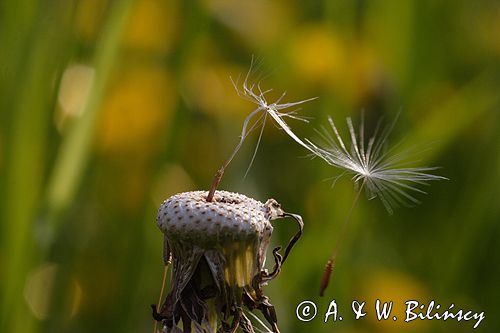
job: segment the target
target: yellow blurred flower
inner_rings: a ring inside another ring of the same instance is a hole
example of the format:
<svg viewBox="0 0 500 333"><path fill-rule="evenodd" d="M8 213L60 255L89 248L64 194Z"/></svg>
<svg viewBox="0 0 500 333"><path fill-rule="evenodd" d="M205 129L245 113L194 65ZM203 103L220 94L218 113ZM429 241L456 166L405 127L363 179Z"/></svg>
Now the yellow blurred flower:
<svg viewBox="0 0 500 333"><path fill-rule="evenodd" d="M167 1L161 0L135 0L127 26L125 29L123 42L125 47L143 51L157 53L155 52L163 53L167 52L171 49L179 30L179 22L181 22L181 14L178 7L178 2L171 0ZM97 0L85 0L79 2L76 12L76 29L81 38L88 43L96 40L101 30L106 18L108 5L109 1Z"/></svg>
<svg viewBox="0 0 500 333"><path fill-rule="evenodd" d="M411 300L416 300L422 303L427 303L429 299L425 286L411 276L402 272L394 271L374 271L363 276L360 285L358 300L367 301L364 309L367 313L366 320L375 330L383 332L394 332L409 331L420 332L426 327L427 323L426 321L417 320L409 322L405 322L406 301ZM378 321L375 311L375 303L378 298L381 303L381 310L384 302L393 302L393 307L389 319ZM396 321L393 320L393 316L397 317Z"/></svg>
<svg viewBox="0 0 500 333"><path fill-rule="evenodd" d="M126 47L152 52L166 52L170 50L174 42L178 32L178 26L181 21L181 14L179 10L177 1L151 0L140 0L135 2L130 19L129 24L125 32L124 43Z"/></svg>
<svg viewBox="0 0 500 333"><path fill-rule="evenodd" d="M308 83L318 84L328 87L352 107L357 107L376 93L382 83L378 60L369 45L365 41L347 39L331 28L320 25L311 25L300 28L292 39L287 50L290 63L297 76Z"/></svg>
<svg viewBox="0 0 500 333"><path fill-rule="evenodd" d="M224 0L205 0L208 10L221 22L241 35L250 42L257 44L261 47L266 44L275 43L288 30L292 20L291 9L294 8L283 1L255 0L240 1Z"/></svg>
<svg viewBox="0 0 500 333"><path fill-rule="evenodd" d="M96 144L97 150L103 153L117 153L138 156L147 155L155 149L162 132L168 130L172 111L174 107L176 93L172 82L166 71L161 66L143 65L134 67L127 66L117 74L103 102L103 108L98 125Z"/></svg>
<svg viewBox="0 0 500 333"><path fill-rule="evenodd" d="M379 62L372 49L364 41L357 41L350 46L348 53L349 64L345 63L345 75L342 81L337 84L335 88L339 89L344 96L351 104L355 108L360 106L367 107L363 104L375 95L380 93L380 89L383 89L386 79L381 71Z"/></svg>
<svg viewBox="0 0 500 333"><path fill-rule="evenodd" d="M183 86L190 102L194 103L197 108L212 115L237 114L245 115L250 108L247 102L240 98L231 82L230 77L237 78L237 75L247 73L243 68L232 67L222 64L196 64L187 71L183 80Z"/></svg>
<svg viewBox="0 0 500 333"><path fill-rule="evenodd" d="M305 26L297 30L292 39L288 51L288 57L293 67L299 76L304 79L311 82L320 82L329 81L336 78L341 79L345 62L345 46L338 35L332 30L320 25Z"/></svg>

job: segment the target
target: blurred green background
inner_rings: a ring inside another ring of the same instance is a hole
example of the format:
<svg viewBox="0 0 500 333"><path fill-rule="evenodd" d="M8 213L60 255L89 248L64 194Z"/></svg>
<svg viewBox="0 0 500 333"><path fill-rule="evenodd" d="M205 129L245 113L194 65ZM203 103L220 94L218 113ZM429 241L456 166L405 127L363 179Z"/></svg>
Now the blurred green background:
<svg viewBox="0 0 500 333"><path fill-rule="evenodd" d="M256 160L246 179L242 179L256 143L256 134L249 139L228 169L220 187L264 200L273 196L288 211L303 215L306 230L279 278L264 289L276 307L282 332L463 332L472 330L473 322L435 321L402 322L404 300L435 300L446 309L453 302L457 308L485 311L486 317L477 331L494 332L500 325L498 245L500 213L500 3L496 1L273 1L51 0L1 0L0 13L0 332L153 332L149 305L158 301L162 272L162 236L155 224L156 210L164 199L177 192L209 188L213 175L238 141L243 119L255 107L237 96L228 77L246 73L252 54L259 58L266 88L273 88L277 96L287 90L287 102L318 96L299 113L311 118L311 123L289 122L299 137L317 138L315 131L331 114L340 125L349 114L357 120L363 109L368 119L392 119L401 112L391 142L420 149L419 164L442 166L437 172L451 180L432 183L418 207L398 209L389 216L379 201L361 198L345 238L326 298L318 297L320 275L355 193L348 176L332 187L327 179L339 173L318 159L310 161L305 150L271 124L266 127ZM377 322L373 313L373 300L394 301L399 321ZM294 307L304 299L315 300L319 309L318 318L308 323L298 322ZM275 224L274 245L283 243L295 232L294 224L282 219ZM325 324L322 317L331 299L337 300L345 321ZM367 300L368 316L356 322L348 310L352 300Z"/></svg>

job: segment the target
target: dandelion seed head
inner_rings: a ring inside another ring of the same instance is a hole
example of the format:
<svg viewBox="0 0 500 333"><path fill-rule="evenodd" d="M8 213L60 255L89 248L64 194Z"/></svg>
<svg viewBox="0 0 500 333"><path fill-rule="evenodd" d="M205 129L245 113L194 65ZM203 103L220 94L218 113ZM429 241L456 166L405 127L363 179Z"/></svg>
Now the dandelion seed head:
<svg viewBox="0 0 500 333"><path fill-rule="evenodd" d="M244 332L253 332L251 321L245 316L244 307L249 311L259 309L265 316L272 307L263 292L262 287L278 276L289 253L302 234L303 224L301 217L284 211L275 199L269 199L264 203L241 194L217 190L212 201L206 201L207 191L194 191L176 194L163 202L157 214L157 224L165 237L165 248L173 266L170 292L159 310L153 306L153 317L167 326L166 332L179 332L178 322L181 318L185 332L194 325L194 331L211 333L227 331L225 326L231 319L234 330L240 325ZM271 221L292 216L299 225L299 230L286 246L283 254L279 253L281 246L274 248L273 253L275 264L271 273L265 268L266 254L273 230ZM277 332L277 321L271 317L265 317L273 328L273 332Z"/></svg>
<svg viewBox="0 0 500 333"><path fill-rule="evenodd" d="M426 194L417 186L426 185L429 181L447 179L444 177L431 174L435 167L407 167L405 161L406 153L394 153L394 148L390 149L385 148L390 133L395 123L381 131L379 122L372 136L366 141L363 118L358 132L356 132L351 117L346 119L349 136L348 140L343 139L331 117L328 117L330 130L323 128L322 131L317 131L323 142L320 146L310 140L306 140L309 149L314 157L319 157L332 166L341 169L347 174L351 174L354 182L364 187L370 200L377 197L381 200L388 212L392 214L394 206L418 204L418 200L414 194L419 193Z"/></svg>

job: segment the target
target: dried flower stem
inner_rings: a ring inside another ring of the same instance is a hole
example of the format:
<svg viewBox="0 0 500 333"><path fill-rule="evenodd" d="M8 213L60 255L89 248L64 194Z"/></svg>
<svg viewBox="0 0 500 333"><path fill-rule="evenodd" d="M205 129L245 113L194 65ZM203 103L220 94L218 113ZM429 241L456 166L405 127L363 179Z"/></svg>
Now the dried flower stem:
<svg viewBox="0 0 500 333"><path fill-rule="evenodd" d="M332 272L336 262L337 255L346 231L347 226L351 218L353 212L356 205L359 200L360 195L363 189L364 181L357 192L350 209L343 223L338 237L333 251L330 257L327 262L321 281L320 288L320 296L323 296L326 289L328 287Z"/></svg>
<svg viewBox="0 0 500 333"><path fill-rule="evenodd" d="M166 283L166 279L169 265L164 265L163 275L162 282L159 299L157 304L157 308L161 308L160 307L162 303L163 296ZM154 328L153 333L157 333L157 327L158 321L154 320Z"/></svg>

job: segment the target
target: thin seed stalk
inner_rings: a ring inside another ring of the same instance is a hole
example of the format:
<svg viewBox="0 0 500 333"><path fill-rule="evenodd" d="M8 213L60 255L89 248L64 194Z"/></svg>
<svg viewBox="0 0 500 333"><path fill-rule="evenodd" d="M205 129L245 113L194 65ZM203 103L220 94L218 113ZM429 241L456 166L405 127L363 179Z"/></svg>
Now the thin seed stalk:
<svg viewBox="0 0 500 333"><path fill-rule="evenodd" d="M352 216L353 211L356 206L364 185L364 181L357 192L352 204L346 217L343 223L333 251L331 255L326 264L324 273L323 273L320 285L320 296L323 296L325 291L329 284L332 272L336 262L337 255L343 239L345 236L346 229L349 222Z"/></svg>

